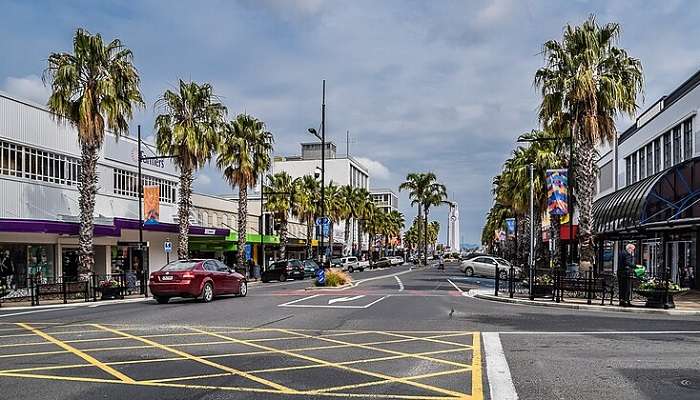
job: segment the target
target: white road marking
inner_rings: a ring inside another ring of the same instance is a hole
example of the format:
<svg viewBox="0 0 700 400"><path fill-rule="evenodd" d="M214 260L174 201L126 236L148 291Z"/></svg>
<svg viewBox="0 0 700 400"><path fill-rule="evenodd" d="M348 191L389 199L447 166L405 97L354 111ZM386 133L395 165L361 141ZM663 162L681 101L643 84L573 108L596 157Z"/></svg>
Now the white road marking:
<svg viewBox="0 0 700 400"><path fill-rule="evenodd" d="M278 305L279 307L302 308L326 308L349 309L366 309L391 296L390 295L386 295L368 304L360 306L348 305L334 305L312 304L293 304L295 303L315 297L321 295L316 295L294 300L294 301Z"/></svg>
<svg viewBox="0 0 700 400"><path fill-rule="evenodd" d="M507 331L497 332L501 335L507 334L508 335L559 335L566 336L589 335L641 335L645 334L654 335L679 334L700 334L700 330L679 330L677 331L586 331L582 332L570 331L553 331L549 332L545 331L544 332L534 331Z"/></svg>
<svg viewBox="0 0 700 400"><path fill-rule="evenodd" d="M279 305L280 306L289 306L299 302L321 296L321 294L318 294L314 295L305 297L295 300Z"/></svg>
<svg viewBox="0 0 700 400"><path fill-rule="evenodd" d="M403 291L404 290L404 286L401 280L398 276L394 276L399 286L399 291Z"/></svg>
<svg viewBox="0 0 700 400"><path fill-rule="evenodd" d="M501 400L517 400L518 396L514 386L507 361L504 353L498 332L484 332L482 335L484 347L484 352L486 360L486 369L490 391L490 398Z"/></svg>
<svg viewBox="0 0 700 400"><path fill-rule="evenodd" d="M406 270L404 271L392 274L385 275L359 280L354 282L353 285L355 287L362 283L375 280L388 278L405 274L412 272L411 270Z"/></svg>
<svg viewBox="0 0 700 400"><path fill-rule="evenodd" d="M45 312L54 311L66 310L70 310L74 308L52 308L50 309L43 309L28 311L27 311L5 314L0 315L0 318L29 314Z"/></svg>
<svg viewBox="0 0 700 400"><path fill-rule="evenodd" d="M470 297L470 295L468 291L466 292L465 293L462 289L449 279L446 280L453 286L453 287L459 291L461 295L466 297Z"/></svg>
<svg viewBox="0 0 700 400"><path fill-rule="evenodd" d="M328 304L332 304L338 302L345 302L357 300L362 298L366 296L364 295L357 295L359 296L347 297L343 297L330 299L328 300Z"/></svg>

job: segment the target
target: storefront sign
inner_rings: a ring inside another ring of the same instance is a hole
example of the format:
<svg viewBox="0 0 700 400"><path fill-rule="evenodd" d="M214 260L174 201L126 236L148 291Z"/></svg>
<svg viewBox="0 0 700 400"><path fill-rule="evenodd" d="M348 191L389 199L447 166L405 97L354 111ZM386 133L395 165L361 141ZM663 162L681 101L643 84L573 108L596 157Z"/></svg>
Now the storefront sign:
<svg viewBox="0 0 700 400"><path fill-rule="evenodd" d="M160 205L160 186L144 186L144 208L145 212L144 221L145 219L144 225L156 225L159 223Z"/></svg>
<svg viewBox="0 0 700 400"><path fill-rule="evenodd" d="M205 228L204 230L204 234L207 235L215 235L216 233L216 229Z"/></svg>
<svg viewBox="0 0 700 400"><path fill-rule="evenodd" d="M548 202L547 209L549 214L554 215L564 215L568 214L568 180L567 171L563 169L546 170L546 178L548 194Z"/></svg>

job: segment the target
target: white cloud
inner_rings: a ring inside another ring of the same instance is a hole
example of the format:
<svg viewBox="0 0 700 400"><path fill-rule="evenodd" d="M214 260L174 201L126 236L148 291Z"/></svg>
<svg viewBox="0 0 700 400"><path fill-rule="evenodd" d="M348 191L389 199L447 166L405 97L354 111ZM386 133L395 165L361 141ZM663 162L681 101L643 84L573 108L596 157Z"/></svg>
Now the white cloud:
<svg viewBox="0 0 700 400"><path fill-rule="evenodd" d="M50 92L49 88L43 85L41 78L36 75L29 75L24 77L10 77L6 78L3 88L4 91L21 99L29 100L37 103L43 105L47 102Z"/></svg>
<svg viewBox="0 0 700 400"><path fill-rule="evenodd" d="M211 177L206 174L202 173L199 173L195 178L194 183L194 187L195 185L198 189L202 189L206 187L211 184L212 180Z"/></svg>
<svg viewBox="0 0 700 400"><path fill-rule="evenodd" d="M391 174L388 168L380 162L368 158L362 157L356 157L357 162L358 161L368 169L370 177L370 179L376 179L385 180L390 178Z"/></svg>

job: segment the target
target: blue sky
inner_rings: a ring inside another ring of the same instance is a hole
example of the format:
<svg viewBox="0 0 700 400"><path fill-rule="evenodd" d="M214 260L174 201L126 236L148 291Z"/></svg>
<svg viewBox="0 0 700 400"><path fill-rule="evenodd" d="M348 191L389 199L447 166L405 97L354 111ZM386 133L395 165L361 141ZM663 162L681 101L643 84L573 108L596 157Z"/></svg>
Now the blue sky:
<svg viewBox="0 0 700 400"><path fill-rule="evenodd" d="M542 63L540 48L545 40L560 38L565 23L579 23L594 12L601 22L617 21L623 25L622 46L642 61L646 77L645 98L649 104L678 85L700 67L700 3L692 1L414 1L266 0L234 1L0 1L0 52L5 55L0 66L0 89L45 104L47 90L39 82L49 52L70 50L72 35L78 26L101 34L107 39L118 37L133 50L148 107L138 114L133 124L142 124L147 132L152 132L154 100L166 89L175 87L179 78L211 82L233 115L245 111L263 119L276 137L275 154L298 154L299 142L311 139L305 129L319 124L321 80L327 79L327 134L338 143L339 152L345 153L345 131L351 131L351 155L363 159L372 172L372 186L396 188L408 171L434 171L447 186L451 197L459 202L463 242L478 242L484 216L491 203L490 182L512 150L516 136L537 126L538 95L532 84L534 72ZM196 181L199 192L220 193L223 184L216 169L206 167ZM401 207L409 220L416 214L403 193ZM445 227L447 210L437 209L433 214ZM625 130L629 121L622 120L618 130Z"/></svg>

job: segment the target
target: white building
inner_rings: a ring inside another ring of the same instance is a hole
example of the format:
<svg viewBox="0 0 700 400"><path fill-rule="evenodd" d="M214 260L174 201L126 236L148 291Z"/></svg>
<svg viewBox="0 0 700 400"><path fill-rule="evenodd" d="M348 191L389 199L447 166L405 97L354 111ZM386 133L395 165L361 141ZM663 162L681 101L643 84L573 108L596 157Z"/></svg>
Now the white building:
<svg viewBox="0 0 700 400"><path fill-rule="evenodd" d="M389 189L380 188L370 189L370 195L373 201L378 208L387 213L391 211L398 211L399 207L399 199L397 195L393 190Z"/></svg>
<svg viewBox="0 0 700 400"><path fill-rule="evenodd" d="M458 202L449 202L448 225L448 241L447 246L453 251L461 251L460 234L459 228L460 224L459 215Z"/></svg>
<svg viewBox="0 0 700 400"><path fill-rule="evenodd" d="M337 185L348 185L359 188L369 189L370 176L366 167L352 157L337 157L336 146L333 142L327 142L325 152L325 183L328 184L332 182ZM307 175L320 177L321 163L321 143L301 143L301 156L275 157L271 173L286 171L293 179ZM340 221L333 225L334 242L342 243L344 236L345 221ZM351 232L349 243L345 243L345 248L350 249L353 243L357 243L357 225ZM363 241L363 250L367 250L367 239Z"/></svg>
<svg viewBox="0 0 700 400"><path fill-rule="evenodd" d="M45 277L77 276L79 203L80 153L76 129L69 125L58 124L44 107L0 93L0 191L4 194L0 199L0 252L3 268L12 270L12 283L20 287L25 284L31 266L41 262ZM140 222L138 198L137 162L138 158L137 141L132 137L115 138L111 133L107 132L98 163L99 186L96 198L94 239L95 249L95 274L107 274L117 269L132 270L147 263L152 269L161 267L167 259L162 245L169 238L173 244L173 253L177 254L177 233L178 171L169 160L151 160L142 164L144 184L160 186L160 224L143 226L143 239L149 246L148 253L140 255L137 250ZM226 237L230 229L221 229L209 219L191 226L190 236ZM154 155L154 149L144 145L144 155Z"/></svg>
<svg viewBox="0 0 700 400"><path fill-rule="evenodd" d="M700 226L700 157L700 129L698 129L697 114L700 109L700 70L690 78L639 115L631 126L621 133L613 145L599 151L601 155L598 161L598 192L594 206L594 228L600 241L599 263L606 270L616 270L617 256L627 242L637 243L637 263L645 265L649 274L662 275L660 266L669 266L668 276L684 285L683 276L695 276L699 283L697 261Z"/></svg>

